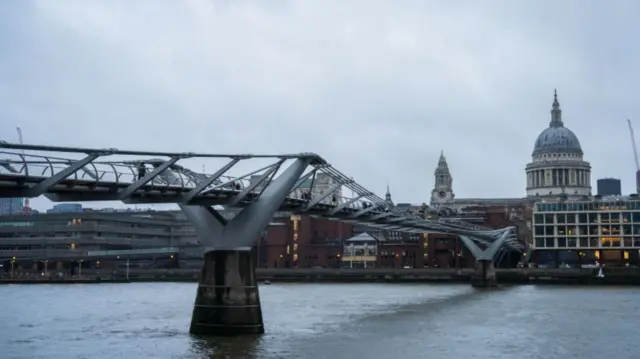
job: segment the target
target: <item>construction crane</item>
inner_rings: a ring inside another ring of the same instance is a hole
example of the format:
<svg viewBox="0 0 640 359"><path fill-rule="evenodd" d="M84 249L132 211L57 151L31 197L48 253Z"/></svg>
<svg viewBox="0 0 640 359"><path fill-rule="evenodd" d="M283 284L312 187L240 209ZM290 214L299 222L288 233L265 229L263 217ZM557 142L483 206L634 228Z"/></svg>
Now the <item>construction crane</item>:
<svg viewBox="0 0 640 359"><path fill-rule="evenodd" d="M631 121L630 119L627 119L629 129L631 138L633 152L636 166L636 194L640 194L640 163L638 155L638 151L636 145L635 137Z"/></svg>

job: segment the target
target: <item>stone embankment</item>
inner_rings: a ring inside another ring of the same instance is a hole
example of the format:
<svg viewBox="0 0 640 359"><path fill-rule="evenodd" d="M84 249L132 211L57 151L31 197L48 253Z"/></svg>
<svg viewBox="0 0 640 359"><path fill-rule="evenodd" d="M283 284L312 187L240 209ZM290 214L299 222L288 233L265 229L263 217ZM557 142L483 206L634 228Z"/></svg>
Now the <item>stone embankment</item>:
<svg viewBox="0 0 640 359"><path fill-rule="evenodd" d="M355 269L298 268L294 269L256 269L256 276L259 281L280 282L346 282L350 283L365 282L425 283L470 283L474 272L472 269L459 270L426 268L422 269ZM640 285L640 268L605 268L603 278L597 277L597 271L593 269L496 269L497 282L504 285L529 284L603 284L626 285ZM52 278L41 276L21 274L12 278L5 273L0 279L0 283L61 283L170 281L197 282L201 271L174 269L172 270L131 270L128 274L123 271L105 273L84 271L82 277L74 277Z"/></svg>

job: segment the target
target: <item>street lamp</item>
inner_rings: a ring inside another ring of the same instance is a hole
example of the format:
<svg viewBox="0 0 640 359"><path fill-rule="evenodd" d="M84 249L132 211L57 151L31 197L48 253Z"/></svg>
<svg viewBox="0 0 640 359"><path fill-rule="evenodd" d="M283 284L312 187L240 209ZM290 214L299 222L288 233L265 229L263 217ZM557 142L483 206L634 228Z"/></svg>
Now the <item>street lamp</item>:
<svg viewBox="0 0 640 359"><path fill-rule="evenodd" d="M16 258L14 255L11 260L11 270L10 275L11 279L13 279L14 271L14 264L16 260Z"/></svg>

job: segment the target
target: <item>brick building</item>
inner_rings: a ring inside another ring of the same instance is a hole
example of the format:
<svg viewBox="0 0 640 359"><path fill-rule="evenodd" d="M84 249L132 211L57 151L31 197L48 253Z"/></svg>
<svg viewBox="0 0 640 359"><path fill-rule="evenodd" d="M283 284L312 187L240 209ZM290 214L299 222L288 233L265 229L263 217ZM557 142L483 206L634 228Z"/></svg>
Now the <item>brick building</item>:
<svg viewBox="0 0 640 359"><path fill-rule="evenodd" d="M343 241L353 236L353 227L350 223L346 223L322 218L315 218L308 216L293 215L276 217L260 239L254 248L256 260L259 268L289 268L294 267L307 268L317 266L332 268L339 268L341 263L340 257L343 250Z"/></svg>
<svg viewBox="0 0 640 359"><path fill-rule="evenodd" d="M530 243L531 233L530 225L532 212L530 207L527 203L523 203L519 206L506 206L494 205L482 206L478 205L465 208L454 215L457 218L485 227L497 229L515 225L519 240L525 243ZM429 234L425 251L425 265L430 267L451 268L473 268L475 264L475 258L456 235ZM521 254L509 253L499 266L513 267L521 258ZM473 219L465 218L473 215Z"/></svg>
<svg viewBox="0 0 640 359"><path fill-rule="evenodd" d="M261 268L309 268L314 267L335 268L344 267L341 258L343 254L346 240L363 233L368 233L378 240L376 252L376 267L381 268L474 268L475 260L471 253L455 235L406 233L391 231L382 231L361 225L308 216L282 214L273 219L272 223L259 240L254 248L257 266ZM488 228L502 228L516 225L521 239L526 241L530 234L529 223L531 214L529 206L516 207L512 206L474 206L450 215L458 219L471 222ZM521 257L511 254L501 266L514 266Z"/></svg>

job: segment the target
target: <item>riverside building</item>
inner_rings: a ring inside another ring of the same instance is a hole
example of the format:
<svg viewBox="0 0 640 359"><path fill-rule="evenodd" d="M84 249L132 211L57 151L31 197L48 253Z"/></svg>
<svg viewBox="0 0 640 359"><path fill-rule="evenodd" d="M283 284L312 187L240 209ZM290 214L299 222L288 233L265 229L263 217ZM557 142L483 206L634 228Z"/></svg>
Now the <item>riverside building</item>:
<svg viewBox="0 0 640 359"><path fill-rule="evenodd" d="M535 203L533 215L533 244L534 250L532 262L543 267L576 267L598 263L610 266L633 266L640 265L640 200L636 197L618 198L606 198L583 201L560 201Z"/></svg>

